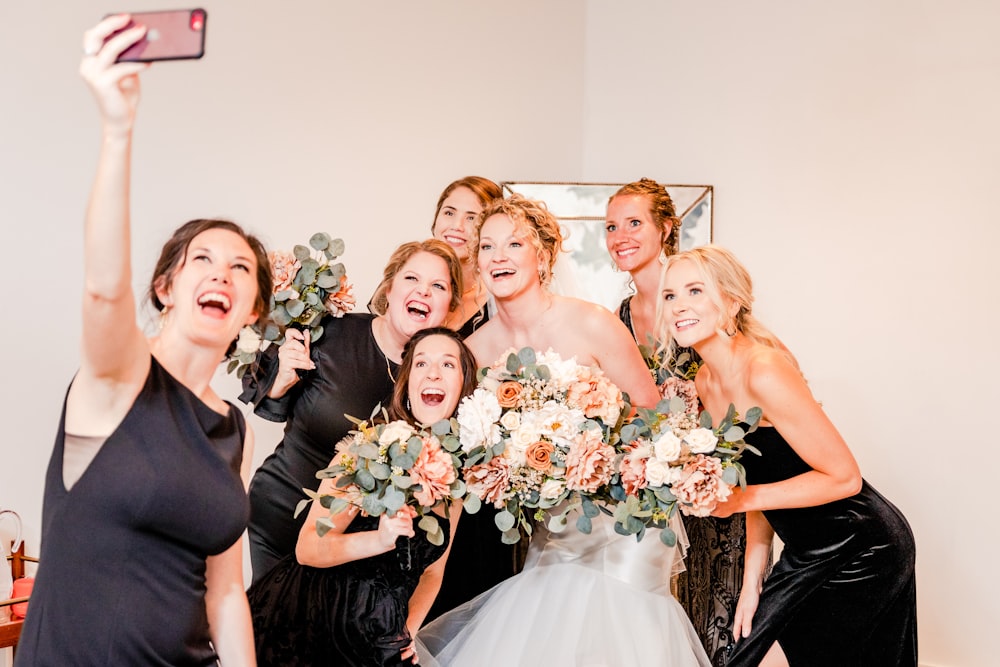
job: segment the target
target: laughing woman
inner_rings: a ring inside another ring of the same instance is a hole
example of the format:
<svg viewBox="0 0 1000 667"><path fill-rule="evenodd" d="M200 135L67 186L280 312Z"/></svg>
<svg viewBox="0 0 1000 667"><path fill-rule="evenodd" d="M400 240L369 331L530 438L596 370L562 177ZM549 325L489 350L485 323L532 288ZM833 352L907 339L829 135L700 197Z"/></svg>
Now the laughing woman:
<svg viewBox="0 0 1000 667"><path fill-rule="evenodd" d="M81 363L69 389L45 484L41 561L15 664L20 665L252 665L254 660L249 610L243 587L241 539L248 513L245 483L251 461L252 437L239 410L216 395L209 383L241 328L266 313L271 271L261 243L231 222L199 219L181 226L163 248L148 293L160 313L160 333L148 339L136 325L130 256L130 167L132 132L139 95L139 74L147 65L116 62L116 57L146 34L143 26L123 30L130 17L116 14L85 33L80 71L97 102L103 130L99 159L85 220Z"/></svg>
<svg viewBox="0 0 1000 667"><path fill-rule="evenodd" d="M255 473L250 486L251 515L249 529L250 549L254 582L293 550L305 517L293 518L294 508L302 497L302 489L314 487L316 471L328 465L335 446L354 426L346 415L366 419L379 404L386 404L392 392L404 345L416 331L440 325L458 307L462 292L461 265L453 250L440 240L405 243L394 252L384 270L382 280L369 307L374 314L350 313L339 318L327 316L323 321L324 337L311 346L307 333L288 329L286 342L276 349L272 346L254 373L247 373L243 381L247 389L241 397L255 404L255 414L272 421L286 421L283 439Z"/></svg>
<svg viewBox="0 0 1000 667"><path fill-rule="evenodd" d="M448 534L453 535L461 510L457 504L450 509L450 521L441 521L447 539L439 546L429 543L410 511L370 518L352 505L334 518L334 527L321 538L316 531L316 520L329 514L320 503L315 503L299 534L296 553L286 557L250 588L249 595L252 608L259 664L286 667L306 667L326 665L351 665L355 667L379 667L416 662L412 639L427 613L439 587L449 548ZM461 398L471 393L475 384L476 362L457 334L448 328L431 328L416 333L406 345L389 412L389 421L404 420L414 425L435 423L452 416ZM325 479L318 489L321 494L337 494L336 479Z"/></svg>
<svg viewBox="0 0 1000 667"><path fill-rule="evenodd" d="M704 362L695 379L703 405L714 414L723 414L731 403L741 415L754 405L763 409L762 427L745 437L762 455L743 457L747 483L712 513L720 518L745 511L747 528L746 571L733 625L739 641L728 665L866 667L870 665L916 666L915 546L912 533L904 515L864 480L850 449L815 399L789 353L752 315L752 283L748 272L730 252L717 246L703 246L669 258L662 283L661 338L670 345L693 346ZM781 538L784 549L769 576L764 576L775 533Z"/></svg>

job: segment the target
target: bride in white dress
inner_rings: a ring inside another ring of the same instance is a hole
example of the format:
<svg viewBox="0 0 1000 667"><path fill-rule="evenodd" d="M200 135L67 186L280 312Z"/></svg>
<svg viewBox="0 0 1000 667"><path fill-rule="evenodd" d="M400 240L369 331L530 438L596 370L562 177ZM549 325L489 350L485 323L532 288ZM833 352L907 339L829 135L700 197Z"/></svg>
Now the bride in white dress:
<svg viewBox="0 0 1000 667"><path fill-rule="evenodd" d="M650 666L664 667L711 666L696 633L669 590L670 576L683 564L683 530L678 519L671 524L679 537L677 548L664 546L653 528L641 542L614 532L612 519L603 515L594 519L591 535L583 534L571 526L557 534L536 526L523 571L424 627L417 637L421 666L463 667L540 665L545 667ZM466 341L482 367L491 364L509 348L551 349L565 359L574 357L579 364L596 366L639 406L654 407L660 396L631 336L620 320L602 306L550 293L546 287L562 242L558 221L540 204L517 196L488 205L479 218L474 251L482 280L496 302L496 314Z"/></svg>

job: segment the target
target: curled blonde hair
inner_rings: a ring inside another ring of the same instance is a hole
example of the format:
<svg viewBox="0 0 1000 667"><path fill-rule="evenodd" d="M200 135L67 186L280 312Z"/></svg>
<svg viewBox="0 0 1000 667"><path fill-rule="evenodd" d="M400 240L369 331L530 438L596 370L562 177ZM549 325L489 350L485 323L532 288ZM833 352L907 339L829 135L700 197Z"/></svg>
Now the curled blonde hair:
<svg viewBox="0 0 1000 667"><path fill-rule="evenodd" d="M495 215L506 215L513 223L517 231L525 235L538 254L540 261L539 277L543 287L551 281L553 268L559 252L563 251L563 236L559 222L542 201L528 199L517 193L505 199L496 199L484 207L477 220L475 228L476 240L472 250L472 261L478 266L479 242L482 228L486 220Z"/></svg>

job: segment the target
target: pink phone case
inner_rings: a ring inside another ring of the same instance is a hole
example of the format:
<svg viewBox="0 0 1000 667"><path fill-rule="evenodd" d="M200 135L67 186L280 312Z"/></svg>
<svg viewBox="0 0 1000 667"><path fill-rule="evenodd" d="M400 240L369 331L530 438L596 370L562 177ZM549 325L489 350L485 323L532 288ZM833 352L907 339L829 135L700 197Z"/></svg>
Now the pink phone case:
<svg viewBox="0 0 1000 667"><path fill-rule="evenodd" d="M152 61L201 58L204 54L207 13L203 8L192 9L131 13L132 20L123 30L138 25L145 25L148 31L142 40L125 50L116 61L152 62Z"/></svg>

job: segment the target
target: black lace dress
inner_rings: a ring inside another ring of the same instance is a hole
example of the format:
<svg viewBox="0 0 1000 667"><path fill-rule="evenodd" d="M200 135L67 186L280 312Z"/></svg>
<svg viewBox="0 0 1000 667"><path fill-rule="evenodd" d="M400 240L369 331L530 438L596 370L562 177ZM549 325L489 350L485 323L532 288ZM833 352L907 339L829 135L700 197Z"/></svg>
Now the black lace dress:
<svg viewBox="0 0 1000 667"><path fill-rule="evenodd" d="M294 555L286 557L252 585L248 592L254 628L258 665L280 667L336 666L373 667L404 665L399 652L412 641L406 627L409 600L426 568L442 556L448 544L448 521L440 521L446 537L444 544L437 546L430 544L414 519L415 538L398 538L396 549L376 556L327 568L315 568L298 565ZM377 530L379 518L357 515L346 529L348 533Z"/></svg>
<svg viewBox="0 0 1000 667"><path fill-rule="evenodd" d="M764 511L764 515L784 545L778 561L764 583L750 636L740 641L729 662L732 666L757 666L774 641L778 641L791 667L840 667L913 666L917 664L915 548L912 532L903 514L865 481L860 492L852 497L813 507ZM759 449L763 455L742 457L748 484L764 484L785 480L807 471L809 467L773 427L763 427L746 436L746 441Z"/></svg>
<svg viewBox="0 0 1000 667"><path fill-rule="evenodd" d="M737 514L727 518L682 516L690 544L683 572L677 577L675 596L688 615L698 634L713 665L719 667L725 665L734 642L732 631L737 600L742 584L746 543L745 515ZM632 297L627 297L620 305L618 315L635 337L631 319L630 303ZM670 375L694 378L687 368L658 374L661 381ZM695 363L699 362L692 349L687 351L687 357Z"/></svg>

